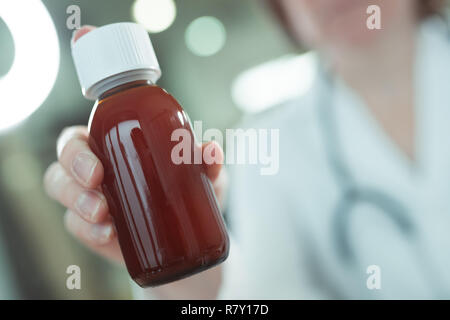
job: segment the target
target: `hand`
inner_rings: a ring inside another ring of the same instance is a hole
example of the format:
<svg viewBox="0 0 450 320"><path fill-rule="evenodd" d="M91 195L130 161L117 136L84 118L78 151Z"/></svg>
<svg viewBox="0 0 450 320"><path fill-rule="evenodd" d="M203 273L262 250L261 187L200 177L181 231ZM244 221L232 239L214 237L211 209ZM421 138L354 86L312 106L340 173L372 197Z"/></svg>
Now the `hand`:
<svg viewBox="0 0 450 320"><path fill-rule="evenodd" d="M88 146L88 129L83 126L65 128L59 138L57 144L58 161L49 166L44 177L44 184L48 195L59 202L68 209L65 216L65 226L71 233L89 248L101 255L119 263L123 263L123 258L112 221L108 211L108 206L100 186L103 179L104 170L101 163ZM222 148L215 142L202 144L201 148L214 148L217 162L210 165L204 164L207 175L212 182L219 202L223 205L226 176L221 164L224 158Z"/></svg>

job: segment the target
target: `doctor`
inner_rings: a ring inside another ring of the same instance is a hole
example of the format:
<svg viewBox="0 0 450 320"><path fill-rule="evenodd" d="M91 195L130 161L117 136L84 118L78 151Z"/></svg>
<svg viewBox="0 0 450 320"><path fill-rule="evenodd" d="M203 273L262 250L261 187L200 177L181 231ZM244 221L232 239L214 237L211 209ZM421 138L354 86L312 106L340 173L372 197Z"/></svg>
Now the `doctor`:
<svg viewBox="0 0 450 320"><path fill-rule="evenodd" d="M229 258L224 264L192 277L152 289L135 289L139 298L295 298L450 298L450 145L447 140L450 134L450 41L444 18L435 17L443 8L443 1L423 0L281 0L272 2L283 23L295 41L316 50L320 57L316 84L308 94L245 123L249 127L280 128L280 169L278 175L262 176L257 166L233 166L229 168L229 186L225 186L224 171L216 164L207 168L220 198L227 192L229 229L232 241ZM122 258L103 196L97 190L103 174L102 165L86 145L86 127L74 127L63 131L58 143L59 161L49 167L44 183L49 194L67 207L66 228L94 251L120 263ZM382 30L369 30L366 26L366 7L375 3L381 7ZM80 203L80 194L90 195Z"/></svg>

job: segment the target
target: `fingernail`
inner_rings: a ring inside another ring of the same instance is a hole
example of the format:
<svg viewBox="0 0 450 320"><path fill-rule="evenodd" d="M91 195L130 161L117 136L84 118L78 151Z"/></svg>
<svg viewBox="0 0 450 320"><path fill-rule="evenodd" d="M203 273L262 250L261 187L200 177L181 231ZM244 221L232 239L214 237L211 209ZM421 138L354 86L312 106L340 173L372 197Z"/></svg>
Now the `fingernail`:
<svg viewBox="0 0 450 320"><path fill-rule="evenodd" d="M84 25L79 28L74 30L72 33L71 43L72 47L80 38L94 29L94 27L90 25Z"/></svg>
<svg viewBox="0 0 450 320"><path fill-rule="evenodd" d="M76 209L78 210L80 214L91 222L95 222L98 213L101 205L102 201L101 197L94 192L90 191L85 191L80 195L75 204Z"/></svg>
<svg viewBox="0 0 450 320"><path fill-rule="evenodd" d="M94 170L97 164L97 160L94 155L86 152L80 152L75 158L72 165L72 169L75 176L85 183L89 183L90 180L94 172Z"/></svg>
<svg viewBox="0 0 450 320"><path fill-rule="evenodd" d="M92 226L90 230L90 234L93 240L97 242L102 243L108 242L111 238L113 230L111 225L99 225L97 224Z"/></svg>

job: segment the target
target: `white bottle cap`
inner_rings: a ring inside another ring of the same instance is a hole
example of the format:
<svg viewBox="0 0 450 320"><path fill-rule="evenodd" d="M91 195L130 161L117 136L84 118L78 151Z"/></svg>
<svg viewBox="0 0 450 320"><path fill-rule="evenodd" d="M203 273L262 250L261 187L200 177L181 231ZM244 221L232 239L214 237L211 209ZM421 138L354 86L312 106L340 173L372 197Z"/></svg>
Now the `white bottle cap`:
<svg viewBox="0 0 450 320"><path fill-rule="evenodd" d="M88 99L96 101L101 94L119 85L136 80L148 80L154 83L158 80L161 75L161 71L150 39L146 30L140 25L133 23L115 23L98 28L85 34L72 45L72 54L78 76L82 89L83 95Z"/></svg>

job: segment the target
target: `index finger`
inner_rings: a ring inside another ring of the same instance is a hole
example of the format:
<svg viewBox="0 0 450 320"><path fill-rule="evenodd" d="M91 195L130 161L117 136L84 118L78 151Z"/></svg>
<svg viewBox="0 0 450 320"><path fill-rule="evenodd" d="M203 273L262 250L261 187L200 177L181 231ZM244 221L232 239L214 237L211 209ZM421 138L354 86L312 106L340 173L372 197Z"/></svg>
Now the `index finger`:
<svg viewBox="0 0 450 320"><path fill-rule="evenodd" d="M63 149L67 143L70 139L77 138L84 141L87 141L89 135L88 130L86 126L73 126L63 129L57 140L57 154L58 158L60 157Z"/></svg>
<svg viewBox="0 0 450 320"><path fill-rule="evenodd" d="M57 150L59 162L69 175L70 175L80 184L84 187L90 189L97 188L103 180L104 170L100 161L91 150L88 144L88 131L86 127L81 126L69 127L63 131L58 139L57 146Z"/></svg>

